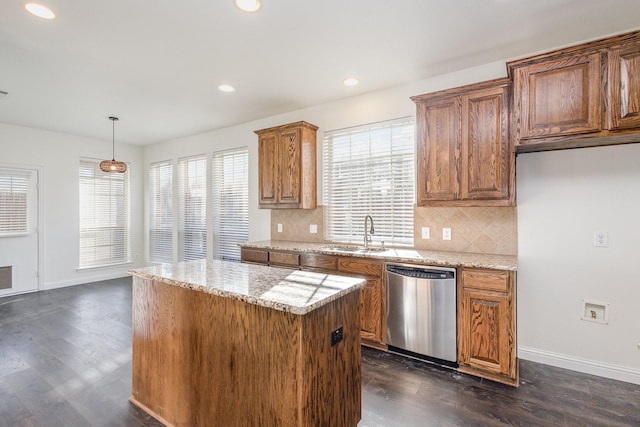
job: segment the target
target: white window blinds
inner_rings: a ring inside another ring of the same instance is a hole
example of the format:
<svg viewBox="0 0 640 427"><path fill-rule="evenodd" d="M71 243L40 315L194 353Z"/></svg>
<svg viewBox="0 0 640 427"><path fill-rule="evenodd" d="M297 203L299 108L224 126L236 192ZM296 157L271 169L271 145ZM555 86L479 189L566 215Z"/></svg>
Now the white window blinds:
<svg viewBox="0 0 640 427"><path fill-rule="evenodd" d="M213 259L240 261L240 249L238 244L248 242L248 149L245 147L240 149L214 153L212 169L213 182L212 189L213 239Z"/></svg>
<svg viewBox="0 0 640 427"><path fill-rule="evenodd" d="M29 202L33 184L32 173L27 171L13 170L6 170L0 169L0 236L8 236L26 234L30 232L29 216L31 207Z"/></svg>
<svg viewBox="0 0 640 427"><path fill-rule="evenodd" d="M130 168L124 173L106 173L101 171L99 167L100 160L88 159L81 159L79 169L80 232L79 237L79 268L87 268L129 262L130 258L129 179Z"/></svg>
<svg viewBox="0 0 640 427"><path fill-rule="evenodd" d="M206 258L206 180L207 176L206 169L206 156L201 156L178 159L178 261Z"/></svg>
<svg viewBox="0 0 640 427"><path fill-rule="evenodd" d="M167 262L169 263L173 261L173 164L169 161L151 164L149 169L150 197L149 242L149 259L153 262Z"/></svg>
<svg viewBox="0 0 640 427"><path fill-rule="evenodd" d="M415 175L414 146L414 122L410 117L324 133L323 146L323 170L326 240L340 242L353 242L362 243L364 232L364 220L366 215L372 215L375 225L374 242L384 240L386 244L413 245L413 215Z"/></svg>

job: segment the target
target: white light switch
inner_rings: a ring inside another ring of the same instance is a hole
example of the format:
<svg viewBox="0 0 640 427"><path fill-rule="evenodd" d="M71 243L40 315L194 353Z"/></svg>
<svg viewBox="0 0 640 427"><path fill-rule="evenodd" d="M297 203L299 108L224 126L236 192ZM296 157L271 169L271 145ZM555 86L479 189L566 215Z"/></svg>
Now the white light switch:
<svg viewBox="0 0 640 427"><path fill-rule="evenodd" d="M317 234L318 230L317 229L317 225L315 224L311 224L310 227L310 233L313 234Z"/></svg>
<svg viewBox="0 0 640 427"><path fill-rule="evenodd" d="M278 233L282 233L283 229L283 228L282 224L277 224L277 231Z"/></svg>
<svg viewBox="0 0 640 427"><path fill-rule="evenodd" d="M443 240L451 240L452 237L451 232L451 228L443 228Z"/></svg>
<svg viewBox="0 0 640 427"><path fill-rule="evenodd" d="M428 227L422 227L421 230L422 239L430 239L430 228Z"/></svg>
<svg viewBox="0 0 640 427"><path fill-rule="evenodd" d="M608 233L603 231L597 231L595 232L594 233L594 246L599 247L608 247Z"/></svg>

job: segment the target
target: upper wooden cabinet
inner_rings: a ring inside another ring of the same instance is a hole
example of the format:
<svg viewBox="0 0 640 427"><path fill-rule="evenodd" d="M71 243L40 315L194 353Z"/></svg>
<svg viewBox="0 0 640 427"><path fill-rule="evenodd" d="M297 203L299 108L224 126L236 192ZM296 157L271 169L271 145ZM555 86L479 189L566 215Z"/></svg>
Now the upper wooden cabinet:
<svg viewBox="0 0 640 427"><path fill-rule="evenodd" d="M416 182L418 206L504 206L513 204L514 157L511 149L509 129L509 99L510 81L505 78L413 97L417 110L417 175Z"/></svg>
<svg viewBox="0 0 640 427"><path fill-rule="evenodd" d="M628 129L640 129L640 40L611 48L608 52L608 88L610 92L608 96L609 128L613 130Z"/></svg>
<svg viewBox="0 0 640 427"><path fill-rule="evenodd" d="M513 79L513 115L515 146L518 152L536 151L637 142L640 131L640 32L626 34L507 63L509 72Z"/></svg>
<svg viewBox="0 0 640 427"><path fill-rule="evenodd" d="M313 209L317 207L316 190L316 135L317 127L309 123L303 121L255 131L259 138L258 142L259 164L259 208L290 208Z"/></svg>

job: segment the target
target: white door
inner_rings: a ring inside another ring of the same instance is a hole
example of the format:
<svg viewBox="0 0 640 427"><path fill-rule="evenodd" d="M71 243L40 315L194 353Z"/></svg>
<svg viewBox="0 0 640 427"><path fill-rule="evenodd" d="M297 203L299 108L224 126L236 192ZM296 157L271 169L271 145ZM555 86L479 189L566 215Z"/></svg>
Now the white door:
<svg viewBox="0 0 640 427"><path fill-rule="evenodd" d="M38 170L6 167L0 166L0 296L36 291L39 283L38 274L39 258L38 219Z"/></svg>

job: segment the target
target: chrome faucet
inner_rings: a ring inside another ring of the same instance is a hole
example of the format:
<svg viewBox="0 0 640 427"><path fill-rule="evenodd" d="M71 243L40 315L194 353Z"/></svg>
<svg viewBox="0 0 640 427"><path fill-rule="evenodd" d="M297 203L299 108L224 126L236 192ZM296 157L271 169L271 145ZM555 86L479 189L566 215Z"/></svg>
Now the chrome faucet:
<svg viewBox="0 0 640 427"><path fill-rule="evenodd" d="M371 242L371 237L374 233L374 224L373 219L370 214L365 217L364 232L364 247L365 249L369 249L369 245ZM367 227L369 218L371 221L371 225L369 230Z"/></svg>

